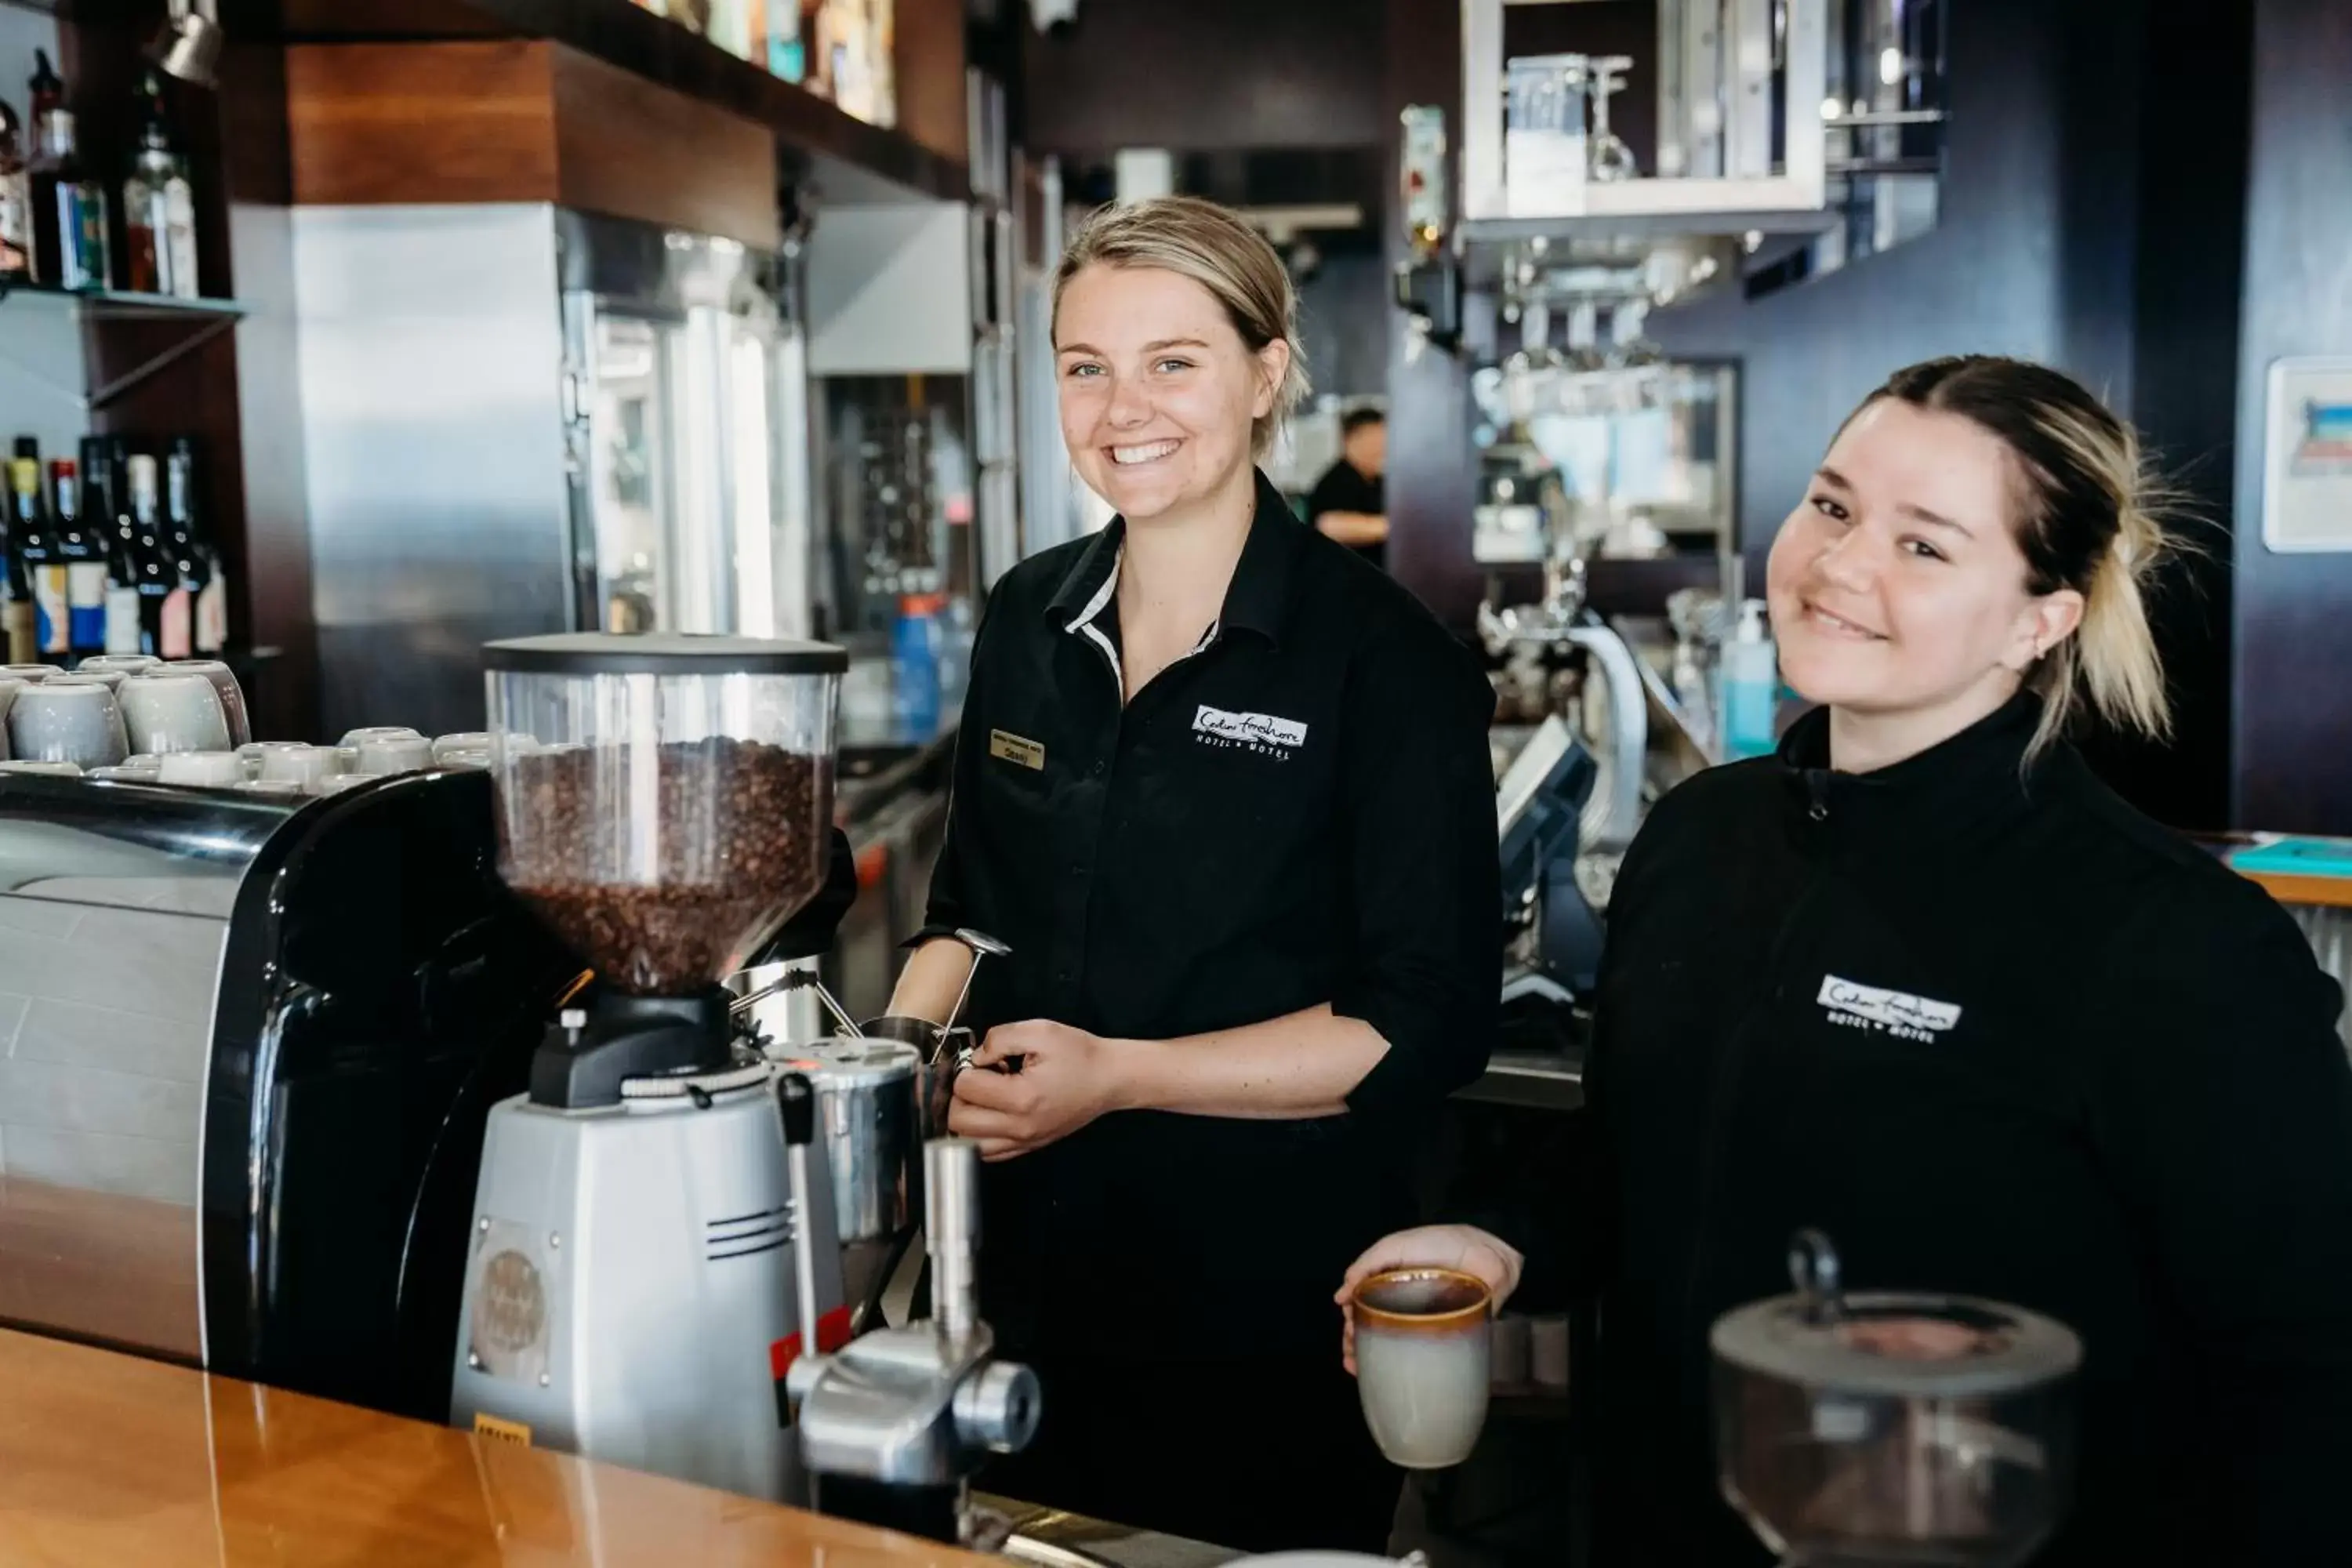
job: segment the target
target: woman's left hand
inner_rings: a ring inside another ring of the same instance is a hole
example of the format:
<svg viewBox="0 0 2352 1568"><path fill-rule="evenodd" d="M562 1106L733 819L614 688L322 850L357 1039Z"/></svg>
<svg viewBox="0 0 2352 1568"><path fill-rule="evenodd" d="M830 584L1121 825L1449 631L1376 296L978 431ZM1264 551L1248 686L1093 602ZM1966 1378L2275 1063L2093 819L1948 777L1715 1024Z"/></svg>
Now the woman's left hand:
<svg viewBox="0 0 2352 1568"><path fill-rule="evenodd" d="M992 1028L968 1068L957 1075L949 1121L950 1132L977 1141L983 1160L999 1161L1028 1153L1076 1131L1116 1106L1118 1075L1118 1051L1114 1044L1080 1029L1044 1019Z"/></svg>

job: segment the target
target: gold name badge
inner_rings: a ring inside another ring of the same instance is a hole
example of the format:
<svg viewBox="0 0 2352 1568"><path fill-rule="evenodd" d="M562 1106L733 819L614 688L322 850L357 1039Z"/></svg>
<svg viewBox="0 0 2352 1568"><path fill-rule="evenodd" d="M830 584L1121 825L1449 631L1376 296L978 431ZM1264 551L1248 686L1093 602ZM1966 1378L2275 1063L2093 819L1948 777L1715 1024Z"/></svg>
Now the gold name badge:
<svg viewBox="0 0 2352 1568"><path fill-rule="evenodd" d="M1045 764L1045 749L1039 742L992 729L990 734L990 752L992 757L1010 762L1034 771L1042 771Z"/></svg>

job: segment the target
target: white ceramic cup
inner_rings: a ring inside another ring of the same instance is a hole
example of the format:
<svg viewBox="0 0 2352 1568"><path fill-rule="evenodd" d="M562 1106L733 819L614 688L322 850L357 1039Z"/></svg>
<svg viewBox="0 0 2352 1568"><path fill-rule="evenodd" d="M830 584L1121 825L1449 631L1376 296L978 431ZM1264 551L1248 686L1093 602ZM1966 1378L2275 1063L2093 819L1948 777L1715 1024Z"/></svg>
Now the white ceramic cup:
<svg viewBox="0 0 2352 1568"><path fill-rule="evenodd" d="M404 726L373 726L351 730L342 736L339 744L345 747L358 748L370 740L402 739L425 739L419 731Z"/></svg>
<svg viewBox="0 0 2352 1568"><path fill-rule="evenodd" d="M0 676L0 761L8 761L11 755L6 727L6 720L16 694L26 688L27 683L15 677Z"/></svg>
<svg viewBox="0 0 2352 1568"><path fill-rule="evenodd" d="M15 679L26 684L38 684L53 677L66 673L60 667L45 664L0 664L0 676Z"/></svg>
<svg viewBox="0 0 2352 1568"><path fill-rule="evenodd" d="M436 754L436 766L445 769L482 771L490 767L488 752L470 749L456 749Z"/></svg>
<svg viewBox="0 0 2352 1568"><path fill-rule="evenodd" d="M0 763L0 773L64 776L80 776L84 771L71 763L14 760Z"/></svg>
<svg viewBox="0 0 2352 1568"><path fill-rule="evenodd" d="M220 699L232 745L241 747L251 741L250 721L243 692L233 672L226 663L214 659L175 660L163 667L169 671L202 675L210 680Z"/></svg>
<svg viewBox="0 0 2352 1568"><path fill-rule="evenodd" d="M1444 1469L1462 1463L1475 1448L1489 1404L1492 1326L1492 1293L1476 1277L1451 1269L1419 1268L1387 1270L1360 1283L1351 1301L1359 1393L1369 1427L1381 1450L1392 1463L1408 1469Z"/></svg>
<svg viewBox="0 0 2352 1568"><path fill-rule="evenodd" d="M405 735L385 734L373 735L356 742L357 765L351 771L361 775L379 776L420 771L432 767L434 760L430 742L413 732Z"/></svg>
<svg viewBox="0 0 2352 1568"><path fill-rule="evenodd" d="M194 751L232 751L230 733L221 699L211 680L202 674L165 670L130 677L122 684L121 697L133 750L159 754Z"/></svg>
<svg viewBox="0 0 2352 1568"><path fill-rule="evenodd" d="M142 673L159 667L163 661L154 656L142 654L97 654L85 658L77 666L77 672L84 673L106 669L119 670L126 674Z"/></svg>
<svg viewBox="0 0 2352 1568"><path fill-rule="evenodd" d="M243 764L236 753L226 749L167 752L160 758L158 782L163 784L219 789L233 787L245 782Z"/></svg>
<svg viewBox="0 0 2352 1568"><path fill-rule="evenodd" d="M436 762L442 761L449 752L478 752L487 754L490 745L490 736L486 732L457 732L437 737L432 742L432 752Z"/></svg>
<svg viewBox="0 0 2352 1568"><path fill-rule="evenodd" d="M73 763L77 769L120 764L129 752L122 710L114 695L102 681L59 676L19 689L10 703L6 721L11 757L18 761Z"/></svg>
<svg viewBox="0 0 2352 1568"><path fill-rule="evenodd" d="M314 790L321 781L347 772L338 748L294 744L275 746L262 752L260 782L289 782L308 790Z"/></svg>
<svg viewBox="0 0 2352 1568"><path fill-rule="evenodd" d="M86 664L73 672L71 679L99 681L118 693L122 683L131 672L111 668L91 668Z"/></svg>

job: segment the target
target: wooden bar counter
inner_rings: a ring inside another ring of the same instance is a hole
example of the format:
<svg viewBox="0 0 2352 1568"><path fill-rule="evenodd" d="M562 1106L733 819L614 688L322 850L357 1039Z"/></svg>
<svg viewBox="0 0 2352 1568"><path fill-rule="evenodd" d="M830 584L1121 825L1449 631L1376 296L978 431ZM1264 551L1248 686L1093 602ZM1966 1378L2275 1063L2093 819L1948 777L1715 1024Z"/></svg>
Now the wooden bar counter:
<svg viewBox="0 0 2352 1568"><path fill-rule="evenodd" d="M667 1479L101 1350L0 1330L0 1568L382 1568L499 1564L505 1568L778 1565L803 1568L946 1568L991 1561L945 1547Z"/></svg>

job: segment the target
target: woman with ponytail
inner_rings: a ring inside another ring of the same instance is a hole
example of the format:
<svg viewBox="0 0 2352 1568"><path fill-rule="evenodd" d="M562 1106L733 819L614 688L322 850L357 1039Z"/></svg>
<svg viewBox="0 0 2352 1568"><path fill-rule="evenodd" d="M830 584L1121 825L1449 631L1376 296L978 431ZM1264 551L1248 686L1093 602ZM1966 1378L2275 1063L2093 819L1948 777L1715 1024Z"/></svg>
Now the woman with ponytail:
<svg viewBox="0 0 2352 1568"><path fill-rule="evenodd" d="M2167 695L2140 590L2167 549L2132 432L2072 379L2029 363L1967 356L1902 370L1848 418L1772 547L1767 592L1786 679L1814 704L1773 756L1704 773L1660 802L1615 883L1588 1081L1596 1165L1542 1223L1408 1231L1373 1247L1348 1278L1412 1261L1472 1268L1525 1305L1545 1295L1598 1296L1600 1354L1578 1375L1591 1423L1598 1564L1769 1563L1717 1491L1708 1419L1709 1325L1727 1309L1786 1291L1784 1247L1807 1226L1834 1238L1851 1287L1984 1296L2050 1313L2082 1336L2079 1467L2071 1516L2036 1565L2352 1563L2352 1510L2338 1495L2352 1469L2352 1068L2335 1029L2343 997L2269 897L2105 790L2063 737L2078 719L2163 735Z"/></svg>

